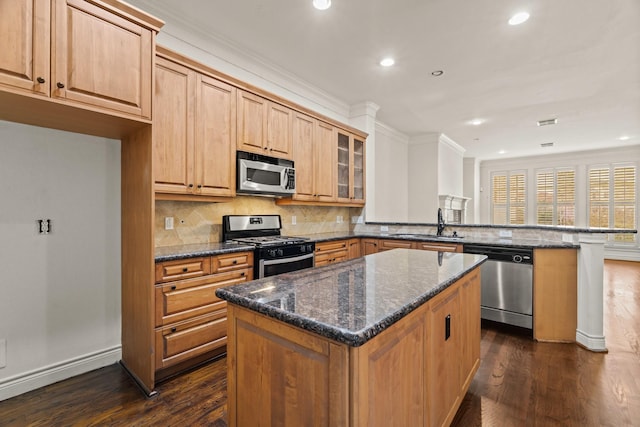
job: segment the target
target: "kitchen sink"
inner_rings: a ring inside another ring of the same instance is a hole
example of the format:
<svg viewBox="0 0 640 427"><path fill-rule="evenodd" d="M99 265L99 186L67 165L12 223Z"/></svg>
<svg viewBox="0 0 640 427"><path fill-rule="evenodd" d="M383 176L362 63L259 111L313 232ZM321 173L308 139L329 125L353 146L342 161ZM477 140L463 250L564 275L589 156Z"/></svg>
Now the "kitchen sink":
<svg viewBox="0 0 640 427"><path fill-rule="evenodd" d="M390 236L401 238L410 238L421 239L419 238L436 239L442 241L459 241L464 238L460 236L439 236L432 234L428 234L406 233L397 233L395 234L391 234Z"/></svg>

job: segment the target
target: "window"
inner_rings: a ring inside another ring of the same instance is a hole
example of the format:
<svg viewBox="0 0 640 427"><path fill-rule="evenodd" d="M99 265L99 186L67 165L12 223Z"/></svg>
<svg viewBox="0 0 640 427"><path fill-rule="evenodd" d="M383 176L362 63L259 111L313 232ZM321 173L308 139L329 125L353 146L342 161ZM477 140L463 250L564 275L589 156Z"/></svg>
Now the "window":
<svg viewBox="0 0 640 427"><path fill-rule="evenodd" d="M536 218L537 224L546 225L560 225L571 226L575 225L575 170L571 169L560 169L556 170L543 170L537 172L536 195Z"/></svg>
<svg viewBox="0 0 640 427"><path fill-rule="evenodd" d="M601 166L589 168L589 226L594 227L609 227L627 229L636 229L636 167L632 165L622 165L618 166ZM614 234L612 240L622 242L635 242L635 234Z"/></svg>
<svg viewBox="0 0 640 427"><path fill-rule="evenodd" d="M491 182L492 206L492 224L525 224L526 220L526 183L524 171L511 171L492 174Z"/></svg>

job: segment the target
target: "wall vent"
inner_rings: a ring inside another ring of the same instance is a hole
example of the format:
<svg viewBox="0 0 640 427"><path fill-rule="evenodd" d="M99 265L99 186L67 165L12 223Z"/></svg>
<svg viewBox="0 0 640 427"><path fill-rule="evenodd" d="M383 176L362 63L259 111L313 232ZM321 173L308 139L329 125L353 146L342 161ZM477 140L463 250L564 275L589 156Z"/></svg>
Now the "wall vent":
<svg viewBox="0 0 640 427"><path fill-rule="evenodd" d="M554 146L554 142L550 142L546 143L541 143L540 146L544 148L547 147L552 147Z"/></svg>
<svg viewBox="0 0 640 427"><path fill-rule="evenodd" d="M557 118L552 118L554 119L541 120L537 122L537 125L540 126L544 126L557 124Z"/></svg>

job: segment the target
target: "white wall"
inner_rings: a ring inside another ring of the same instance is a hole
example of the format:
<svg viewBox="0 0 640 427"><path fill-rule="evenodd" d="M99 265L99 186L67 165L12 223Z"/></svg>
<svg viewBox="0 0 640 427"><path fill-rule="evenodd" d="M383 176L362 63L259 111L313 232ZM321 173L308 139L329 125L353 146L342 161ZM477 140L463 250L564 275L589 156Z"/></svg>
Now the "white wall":
<svg viewBox="0 0 640 427"><path fill-rule="evenodd" d="M404 222L408 221L409 193L407 161L408 157L408 138L402 134L380 123L376 123L375 134L375 146L376 152L374 173L375 177L375 218L367 217L367 221L390 222ZM369 204L369 194L374 191L369 190L367 195Z"/></svg>
<svg viewBox="0 0 640 427"><path fill-rule="evenodd" d="M438 196L438 176L437 172L438 164L438 134L430 134L411 138L408 148L409 194L408 222L414 222L421 223L437 221Z"/></svg>
<svg viewBox="0 0 640 427"><path fill-rule="evenodd" d="M438 139L438 163L437 168L438 190L438 195L446 195L463 196L463 159L464 149L445 135L441 134Z"/></svg>
<svg viewBox="0 0 640 427"><path fill-rule="evenodd" d="M0 339L6 339L6 367L0 369L0 400L58 380L120 360L120 276L120 141L94 137L0 121L0 275L2 282L2 296L0 300ZM52 234L37 235L36 219L52 219Z"/></svg>

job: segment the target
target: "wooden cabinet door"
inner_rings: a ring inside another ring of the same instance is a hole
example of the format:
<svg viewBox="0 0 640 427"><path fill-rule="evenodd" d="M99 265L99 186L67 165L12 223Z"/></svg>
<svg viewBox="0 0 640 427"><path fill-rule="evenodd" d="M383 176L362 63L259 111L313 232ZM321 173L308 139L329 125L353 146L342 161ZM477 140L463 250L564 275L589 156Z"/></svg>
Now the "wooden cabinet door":
<svg viewBox="0 0 640 427"><path fill-rule="evenodd" d="M365 203L365 145L362 139L355 137L351 139L350 167L351 179L350 198L353 203Z"/></svg>
<svg viewBox="0 0 640 427"><path fill-rule="evenodd" d="M51 85L53 97L61 98L145 118L151 118L151 100L153 51L152 31L83 0L54 0L52 58Z"/></svg>
<svg viewBox="0 0 640 427"><path fill-rule="evenodd" d="M361 247L362 251L361 252L362 256L367 256L365 255L373 254L378 252L378 239L370 239L366 238L361 240Z"/></svg>
<svg viewBox="0 0 640 427"><path fill-rule="evenodd" d="M289 159L293 158L291 133L292 135L292 123L293 111L286 107L272 102L268 102L267 111L267 135L266 146L268 149L268 155L280 158Z"/></svg>
<svg viewBox="0 0 640 427"><path fill-rule="evenodd" d="M337 161L335 166L337 175L336 176L336 194L338 201L348 203L350 200L351 177L350 172L350 135L342 131L337 131L337 147L336 151L337 155Z"/></svg>
<svg viewBox="0 0 640 427"><path fill-rule="evenodd" d="M196 94L195 144L196 150L195 192L202 195L215 196L235 196L235 173L236 89L232 86L204 75L198 75Z"/></svg>
<svg viewBox="0 0 640 427"><path fill-rule="evenodd" d="M456 286L434 298L430 303L429 324L429 335L432 339L427 344L430 348L428 361L429 367L427 371L429 376L430 426L437 426L448 425L452 420L458 405L457 401L460 397L460 339L461 329L465 326L461 323L460 310L459 286Z"/></svg>
<svg viewBox="0 0 640 427"><path fill-rule="evenodd" d="M48 96L49 92L50 46L50 0L11 0L0 2L0 40L3 40L4 48L0 50L0 85L29 92L39 93Z"/></svg>
<svg viewBox="0 0 640 427"><path fill-rule="evenodd" d="M262 154L266 154L267 122L267 115L268 101L261 97L238 89L237 94L237 149L240 150Z"/></svg>
<svg viewBox="0 0 640 427"><path fill-rule="evenodd" d="M314 130L316 126L316 120L303 114L295 112L293 118L293 145L294 163L296 170L296 192L294 198L298 200L315 200L316 195L314 181L316 159L314 148Z"/></svg>
<svg viewBox="0 0 640 427"><path fill-rule="evenodd" d="M331 125L322 122L318 122L316 128L315 151L315 192L319 201L333 201L336 199L334 174L335 166L335 158L334 154L336 150L335 130Z"/></svg>
<svg viewBox="0 0 640 427"><path fill-rule="evenodd" d="M357 258L361 256L361 244L360 239L356 238L352 239L349 239L348 244L349 255L349 259L352 259Z"/></svg>
<svg viewBox="0 0 640 427"><path fill-rule="evenodd" d="M180 194L189 194L194 184L193 178L194 170L194 147L193 143L195 99L193 95L195 90L195 72L183 66L159 57L156 62L153 134L153 173L156 192Z"/></svg>

